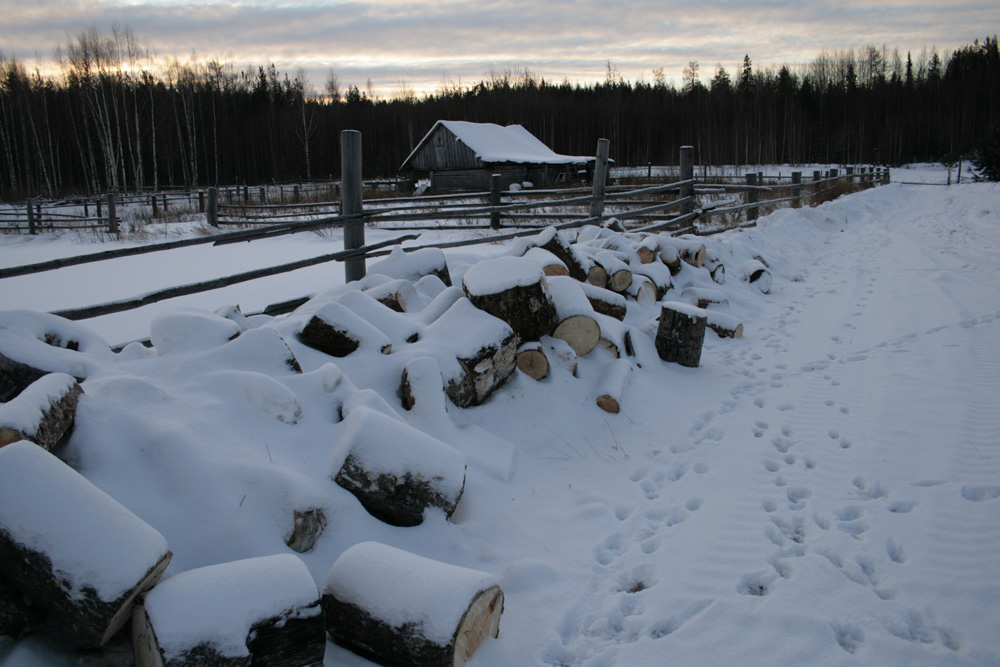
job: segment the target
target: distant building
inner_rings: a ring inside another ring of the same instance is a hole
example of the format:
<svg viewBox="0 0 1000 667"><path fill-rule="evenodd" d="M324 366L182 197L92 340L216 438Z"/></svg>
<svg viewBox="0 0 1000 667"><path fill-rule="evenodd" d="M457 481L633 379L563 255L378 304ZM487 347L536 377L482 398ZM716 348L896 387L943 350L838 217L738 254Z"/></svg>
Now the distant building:
<svg viewBox="0 0 1000 667"><path fill-rule="evenodd" d="M401 165L400 173L411 172L411 181L429 180L435 189L474 191L490 190L491 174L501 173L503 189L508 189L511 184L531 183L536 186L545 187L572 180L580 170L591 170L595 157L559 155L520 125L501 126L496 124L461 121L438 121L424 137Z"/></svg>

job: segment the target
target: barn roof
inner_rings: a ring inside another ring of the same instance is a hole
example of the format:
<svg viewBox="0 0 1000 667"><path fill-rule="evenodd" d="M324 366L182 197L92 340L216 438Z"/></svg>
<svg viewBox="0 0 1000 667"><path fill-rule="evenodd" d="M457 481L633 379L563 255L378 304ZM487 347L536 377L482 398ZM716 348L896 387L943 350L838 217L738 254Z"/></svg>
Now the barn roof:
<svg viewBox="0 0 1000 667"><path fill-rule="evenodd" d="M591 156L570 156L557 154L522 126L518 124L506 126L502 126L490 123L479 123L464 121L451 121L439 120L417 145L401 166L401 171L407 164L424 146L439 126L443 126L448 130L461 142L470 148L483 163L559 164L581 164L596 160Z"/></svg>

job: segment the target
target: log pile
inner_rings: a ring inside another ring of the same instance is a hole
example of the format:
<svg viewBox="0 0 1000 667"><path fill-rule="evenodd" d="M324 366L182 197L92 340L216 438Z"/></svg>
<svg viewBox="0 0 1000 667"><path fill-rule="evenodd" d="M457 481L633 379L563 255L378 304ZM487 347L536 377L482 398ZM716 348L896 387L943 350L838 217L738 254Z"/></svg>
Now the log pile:
<svg viewBox="0 0 1000 667"><path fill-rule="evenodd" d="M10 401L0 404L0 447L22 440L30 440L49 451L73 428L77 405L82 389L75 378L61 373L51 373L36 380Z"/></svg>

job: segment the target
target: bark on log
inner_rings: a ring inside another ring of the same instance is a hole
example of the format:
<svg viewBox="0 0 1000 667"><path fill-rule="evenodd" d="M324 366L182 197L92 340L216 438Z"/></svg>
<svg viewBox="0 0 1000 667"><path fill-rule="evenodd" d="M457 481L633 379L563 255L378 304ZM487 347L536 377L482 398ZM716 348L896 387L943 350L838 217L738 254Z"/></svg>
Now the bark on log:
<svg viewBox="0 0 1000 667"><path fill-rule="evenodd" d="M517 368L528 376L537 381L547 377L549 370L549 363L541 343L537 342L530 342L522 345L517 354Z"/></svg>
<svg viewBox="0 0 1000 667"><path fill-rule="evenodd" d="M602 250L594 256L595 261L603 267L608 275L608 288L615 292L622 293L626 291L631 284L633 279L632 273L627 264L610 251L606 250Z"/></svg>
<svg viewBox="0 0 1000 667"><path fill-rule="evenodd" d="M545 278L538 263L526 258L504 257L479 262L468 270L463 279L464 291L474 306L507 323L523 341L536 340L552 331L557 323L556 311L545 289Z"/></svg>
<svg viewBox="0 0 1000 667"><path fill-rule="evenodd" d="M378 329L339 303L331 302L321 307L299 332L299 338L305 345L335 357L344 357L359 349L363 344L367 347L378 350L385 354L391 353L391 341Z"/></svg>
<svg viewBox="0 0 1000 667"><path fill-rule="evenodd" d="M276 555L220 564L189 570L165 581L147 594L142 604L135 606L132 617L133 650L137 667L297 667L322 664L326 647L326 634L319 592L307 568L296 556ZM206 612L206 603L210 612L222 618L213 618L210 633L199 621Z"/></svg>
<svg viewBox="0 0 1000 667"><path fill-rule="evenodd" d="M45 612L36 605L31 604L20 591L4 580L0 578L0 637L11 637L15 639L31 634L40 630L45 626L46 618Z"/></svg>
<svg viewBox="0 0 1000 667"><path fill-rule="evenodd" d="M396 245L387 257L368 266L367 272L371 274L381 274L386 276L415 282L424 276L433 275L437 277L447 286L451 286L452 282L444 254L439 248L424 248L408 252L404 251L401 245Z"/></svg>
<svg viewBox="0 0 1000 667"><path fill-rule="evenodd" d="M570 276L579 281L586 280L591 263L574 248L561 233L553 227L549 227L535 238L538 247L551 253L564 264Z"/></svg>
<svg viewBox="0 0 1000 667"><path fill-rule="evenodd" d="M440 508L449 518L455 510L464 490L466 464L463 456L451 447L403 422L371 409L362 407L351 410L344 419L344 440L340 454L342 460L332 477L337 484L352 493L372 516L390 525L415 526L423 522L425 509L433 507Z"/></svg>
<svg viewBox="0 0 1000 667"><path fill-rule="evenodd" d="M673 237L661 233L658 237L661 248L665 246L671 246L676 249L681 259L694 267L699 268L705 265L707 249L704 244L698 241Z"/></svg>
<svg viewBox="0 0 1000 667"><path fill-rule="evenodd" d="M0 404L0 447L22 440L29 440L50 451L73 427L78 399L83 392L75 378L61 373L52 373L38 379L8 403Z"/></svg>
<svg viewBox="0 0 1000 667"><path fill-rule="evenodd" d="M680 271L682 262L679 253L675 247L664 244L660 246L659 259L667 267L672 275L677 275Z"/></svg>
<svg viewBox="0 0 1000 667"><path fill-rule="evenodd" d="M552 332L551 337L566 341L578 356L585 356L596 346L600 338L600 328L594 318L595 313L580 283L569 276L554 276L547 281L549 294L556 311L558 323Z"/></svg>
<svg viewBox="0 0 1000 667"><path fill-rule="evenodd" d="M665 302L662 307L655 342L658 354L661 359L668 362L675 362L686 367L695 367L699 366L706 325L705 310L680 302Z"/></svg>
<svg viewBox="0 0 1000 667"><path fill-rule="evenodd" d="M35 381L44 376L47 372L14 360L0 353L0 402L7 402L14 398Z"/></svg>
<svg viewBox="0 0 1000 667"><path fill-rule="evenodd" d="M94 649L104 644L126 623L138 596L156 583L172 558L162 535L51 454L31 442L23 441L0 448L0 568L7 580L60 623L68 633L67 640L80 649ZM88 536L89 544L78 544L66 531L67 524Z"/></svg>
<svg viewBox="0 0 1000 667"><path fill-rule="evenodd" d="M412 343L419 339L420 331L420 326L413 320L381 303L365 292L356 290L350 290L338 297L337 302L380 331L390 342L394 349L398 349L407 343Z"/></svg>
<svg viewBox="0 0 1000 667"><path fill-rule="evenodd" d="M382 665L404 667L462 667L486 639L497 636L503 607L503 593L491 575L413 555L385 545L367 542L353 546L344 552L331 568L322 598L327 631L332 639L342 646Z"/></svg>
<svg viewBox="0 0 1000 667"><path fill-rule="evenodd" d="M365 288L364 292L376 300L394 311L402 313L417 310L422 301L412 282L402 279L398 279L377 285Z"/></svg>
<svg viewBox="0 0 1000 667"><path fill-rule="evenodd" d="M620 412L624 391L632 375L632 363L626 359L617 359L608 366L602 374L598 384L598 395L596 399L596 405L606 412L616 414Z"/></svg>
<svg viewBox="0 0 1000 667"><path fill-rule="evenodd" d="M706 257L705 266L709 271L713 281L719 284L723 284L725 280L725 267L718 252L714 250L707 250Z"/></svg>
<svg viewBox="0 0 1000 667"><path fill-rule="evenodd" d="M695 287L691 287L684 290L681 295L681 298L700 308L705 308L711 305L723 305L728 304L728 298L725 292L716 289Z"/></svg>
<svg viewBox="0 0 1000 667"><path fill-rule="evenodd" d="M621 295L617 293L591 284L587 282L580 283L587 298L595 312L609 316L619 320L624 320L627 310L627 306L625 298Z"/></svg>
<svg viewBox="0 0 1000 667"><path fill-rule="evenodd" d="M296 509L294 513L294 524L292 532L286 540L287 546L298 553L304 553L311 550L327 525L327 519L325 511L321 508L311 508L302 510Z"/></svg>
<svg viewBox="0 0 1000 667"><path fill-rule="evenodd" d="M717 333L720 337L737 338L741 337L743 333L743 326L739 319L731 315L710 310L706 310L705 313L707 326Z"/></svg>

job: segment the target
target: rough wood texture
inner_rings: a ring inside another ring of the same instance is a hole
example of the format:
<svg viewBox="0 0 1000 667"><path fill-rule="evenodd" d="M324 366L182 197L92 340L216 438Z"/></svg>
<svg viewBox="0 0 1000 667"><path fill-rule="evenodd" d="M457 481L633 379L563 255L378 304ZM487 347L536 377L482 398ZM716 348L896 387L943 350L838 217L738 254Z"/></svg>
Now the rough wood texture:
<svg viewBox="0 0 1000 667"><path fill-rule="evenodd" d="M462 369L461 377L450 380L444 391L457 407L467 407L481 404L489 395L509 378L516 366L516 351L521 339L513 332L498 345L492 344L484 345L476 355L471 357L457 357L458 362Z"/></svg>
<svg viewBox="0 0 1000 667"><path fill-rule="evenodd" d="M354 352L364 343L377 348L384 354L391 352L391 344L388 338L379 330L338 303L328 303L313 316L299 332L299 337L302 342L310 347L335 357L344 357Z"/></svg>
<svg viewBox="0 0 1000 667"><path fill-rule="evenodd" d="M339 601L333 594L325 593L322 600L328 633L335 642L379 664L389 667L462 667L486 638L498 636L500 619L504 602L503 594L499 586L494 586L473 597L449 644L443 645L428 640L420 635L420 628L409 625L395 627L373 616L359 606Z"/></svg>
<svg viewBox="0 0 1000 667"><path fill-rule="evenodd" d="M46 616L43 610L36 605L32 605L27 601L22 593L0 578L0 637L12 637L16 639L41 630L45 624Z"/></svg>
<svg viewBox="0 0 1000 667"><path fill-rule="evenodd" d="M544 378L548 375L549 369L549 365L547 357L540 343L532 342L524 345L518 350L517 357L517 368L524 373L536 381Z"/></svg>
<svg viewBox="0 0 1000 667"><path fill-rule="evenodd" d="M0 353L0 403L9 401L18 395L26 388L38 379L45 375L46 371L39 370L28 365L14 360Z"/></svg>
<svg viewBox="0 0 1000 667"><path fill-rule="evenodd" d="M523 341L536 340L551 332L557 323L555 309L544 289L542 281L527 285L520 285L492 294L472 294L466 288L466 293L473 305L507 323Z"/></svg>
<svg viewBox="0 0 1000 667"><path fill-rule="evenodd" d="M294 513L294 524L293 531L286 540L286 544L293 550L299 553L304 553L312 549L328 523L326 514L322 508L310 508L302 510L296 509Z"/></svg>
<svg viewBox="0 0 1000 667"><path fill-rule="evenodd" d="M700 308L705 308L711 305L723 305L728 304L728 298L725 292L711 288L691 287L684 290L681 295L682 299L691 303Z"/></svg>
<svg viewBox="0 0 1000 667"><path fill-rule="evenodd" d="M13 408L27 402L33 403L33 407L37 412L37 421L32 425L4 423L4 410L0 409L0 447L21 440L29 440L48 450L52 449L73 427L79 397L83 392L79 384L74 378L60 374L50 374L38 380L9 402L9 406ZM58 391L49 391L43 385L55 385ZM60 382L58 378L64 378L66 382Z"/></svg>
<svg viewBox="0 0 1000 667"><path fill-rule="evenodd" d="M695 367L699 366L706 325L706 318L701 310L688 305L674 302L667 302L662 306L655 342L657 352L662 361L675 362L686 367Z"/></svg>
<svg viewBox="0 0 1000 667"><path fill-rule="evenodd" d="M588 275L588 263L575 249L558 230L553 228L551 232L539 235L539 247L551 253L565 265L569 275L579 281L586 280Z"/></svg>
<svg viewBox="0 0 1000 667"><path fill-rule="evenodd" d="M626 301L623 296L615 292L584 282L581 285L587 298L595 312L609 316L619 320L624 320L627 310L627 306Z"/></svg>
<svg viewBox="0 0 1000 667"><path fill-rule="evenodd" d="M590 284L600 288L606 288L608 283L608 273L603 267L596 263L594 263L587 272L586 281Z"/></svg>
<svg viewBox="0 0 1000 667"><path fill-rule="evenodd" d="M743 333L743 325L736 317L723 313L712 311L705 311L707 326L717 333L720 337L737 338L741 337Z"/></svg>

